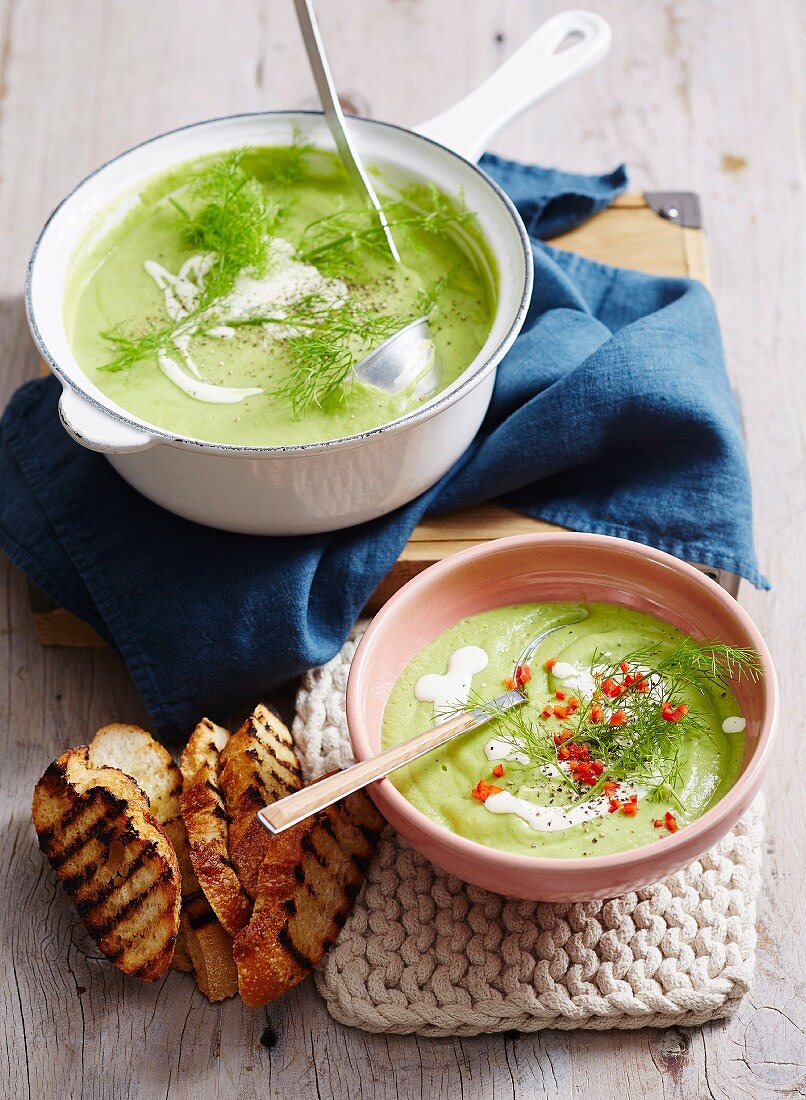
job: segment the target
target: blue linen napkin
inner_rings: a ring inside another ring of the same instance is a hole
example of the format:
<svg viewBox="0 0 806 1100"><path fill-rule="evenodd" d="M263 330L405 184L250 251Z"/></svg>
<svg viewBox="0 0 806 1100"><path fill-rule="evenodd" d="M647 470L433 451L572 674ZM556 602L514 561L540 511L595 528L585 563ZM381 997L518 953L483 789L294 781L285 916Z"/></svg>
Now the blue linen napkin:
<svg viewBox="0 0 806 1100"><path fill-rule="evenodd" d="M609 267L554 249L536 239L569 230L610 203L627 185L624 167L599 177L572 175L486 156L482 166L511 194L533 238L535 289L522 334L500 366L490 410L475 442L439 484L409 505L366 525L334 533L290 538L259 538L209 530L167 513L125 484L102 456L79 447L63 430L56 415L60 386L53 377L29 382L15 393L0 423L0 545L52 598L90 624L123 656L158 730L167 737L184 737L203 713L221 721L286 680L334 656L371 593L395 561L420 518L493 499L522 513L581 530L632 538L700 563L727 569L763 587L753 549L750 488L738 413L727 377L713 300L701 284L686 279L653 277Z"/></svg>

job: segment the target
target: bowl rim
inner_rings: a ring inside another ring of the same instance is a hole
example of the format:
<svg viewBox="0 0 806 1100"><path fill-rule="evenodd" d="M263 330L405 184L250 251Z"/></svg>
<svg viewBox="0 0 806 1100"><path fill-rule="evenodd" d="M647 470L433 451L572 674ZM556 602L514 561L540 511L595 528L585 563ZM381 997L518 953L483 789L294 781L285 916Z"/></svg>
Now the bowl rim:
<svg viewBox="0 0 806 1100"><path fill-rule="evenodd" d="M534 278L534 270L530 239L523 221L510 197L479 165L432 138L400 125L358 115L346 116L357 121L411 136L440 150L474 171L480 179L496 196L510 217L518 236L523 256L525 275L521 297L508 328L495 348L469 373L472 362L453 384L420 407L401 417L363 432L319 442L274 446L225 444L176 434L143 420L117 412L86 391L56 360L45 342L36 320L32 288L35 269L40 250L50 227L73 197L90 181L110 166L140 149L181 133L221 123L234 123L245 119L308 116L324 118L323 110L281 110L242 112L200 120L164 131L125 149L102 163L76 184L49 214L38 235L27 266L24 296L25 309L28 326L37 349L51 371L86 402L115 421L167 443L207 452L264 457L280 456L291 453L320 452L336 446L360 444L380 434L406 429L421 421L430 419L466 392L476 387L494 369L514 343L523 325L531 298Z"/></svg>
<svg viewBox="0 0 806 1100"><path fill-rule="evenodd" d="M357 646L350 669L346 692L346 714L350 742L357 762L372 754L365 724L357 716L361 714L358 682L374 637L387 610L405 602L424 585L447 574L461 564L490 554L494 549L551 543L560 546L572 543L649 558L672 569L715 597L738 621L749 636L761 660L764 674L758 682L769 705L755 750L734 785L708 811L676 833L664 837L663 852L673 862L677 853L681 867L716 841L707 838L724 819L741 814L747 792L754 796L761 782L772 750L779 719L779 686L771 654L758 628L739 602L696 567L652 546L613 536L570 531L524 534L489 540L456 553L424 569L393 595L375 616ZM616 853L578 857L531 856L512 853L465 838L434 821L406 799L385 776L369 789L378 795L382 814L387 802L396 816L408 821L421 833L425 833L438 849L450 851L454 857L463 857L475 864L491 862L498 871L507 870L517 874L532 873L536 876L552 873L575 878L588 871L635 870L658 857L657 841Z"/></svg>

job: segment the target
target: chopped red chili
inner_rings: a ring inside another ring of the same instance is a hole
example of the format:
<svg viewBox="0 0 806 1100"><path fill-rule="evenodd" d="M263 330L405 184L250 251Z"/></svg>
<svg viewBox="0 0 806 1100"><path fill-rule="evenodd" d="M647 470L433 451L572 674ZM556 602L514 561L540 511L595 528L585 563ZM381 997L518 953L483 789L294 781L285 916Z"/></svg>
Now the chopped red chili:
<svg viewBox="0 0 806 1100"><path fill-rule="evenodd" d="M629 665L626 661L622 661L619 666L623 673L629 673Z"/></svg>
<svg viewBox="0 0 806 1100"><path fill-rule="evenodd" d="M544 664L544 669L550 672L557 663L557 658L549 658Z"/></svg>
<svg viewBox="0 0 806 1100"><path fill-rule="evenodd" d="M508 691L513 691L516 687L516 682L512 678L508 677L503 680L503 684Z"/></svg>
<svg viewBox="0 0 806 1100"><path fill-rule="evenodd" d="M562 701L566 699L565 693L561 690L557 690L555 693L555 699Z"/></svg>
<svg viewBox="0 0 806 1100"><path fill-rule="evenodd" d="M602 681L601 690L604 695L609 698L616 698L622 693L623 689L616 681L609 677Z"/></svg>
<svg viewBox="0 0 806 1100"><path fill-rule="evenodd" d="M636 816L638 809L637 802L630 801L622 806L622 814L629 816Z"/></svg>
<svg viewBox="0 0 806 1100"><path fill-rule="evenodd" d="M677 722L687 714L689 708L686 704L682 703L675 707L669 702L663 704L661 712L663 719L668 722Z"/></svg>
<svg viewBox="0 0 806 1100"><path fill-rule="evenodd" d="M492 770L492 774L498 778L502 777L504 774L504 767L502 763L499 763L494 766Z"/></svg>
<svg viewBox="0 0 806 1100"><path fill-rule="evenodd" d="M667 811L665 815L665 821L666 827L669 831L671 833L678 831L679 826L674 814L669 811Z"/></svg>
<svg viewBox="0 0 806 1100"><path fill-rule="evenodd" d="M554 716L563 720L567 719L569 715L569 707L563 707L553 706L553 714Z"/></svg>
<svg viewBox="0 0 806 1100"><path fill-rule="evenodd" d="M471 795L483 803L493 794L501 792L504 788L489 783L483 779L480 779L476 787L471 790Z"/></svg>
<svg viewBox="0 0 806 1100"><path fill-rule="evenodd" d="M655 819L653 823L653 824L656 829L659 828L663 827L664 823L664 819Z"/></svg>
<svg viewBox="0 0 806 1100"><path fill-rule="evenodd" d="M522 687L526 684L531 681L532 677L531 671L528 665L524 664L517 667L515 677L515 683L518 688Z"/></svg>
<svg viewBox="0 0 806 1100"><path fill-rule="evenodd" d="M595 703L591 708L590 716L592 723L597 724L602 722L604 714L602 707Z"/></svg>
<svg viewBox="0 0 806 1100"><path fill-rule="evenodd" d="M617 709L612 714L609 719L609 726L618 727L627 725L629 721L627 713L623 710Z"/></svg>

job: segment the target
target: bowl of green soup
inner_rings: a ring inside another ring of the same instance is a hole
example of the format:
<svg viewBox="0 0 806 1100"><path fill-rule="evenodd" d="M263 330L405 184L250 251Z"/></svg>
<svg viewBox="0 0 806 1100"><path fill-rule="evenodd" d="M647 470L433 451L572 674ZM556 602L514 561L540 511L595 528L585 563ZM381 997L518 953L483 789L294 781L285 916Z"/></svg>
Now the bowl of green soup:
<svg viewBox="0 0 806 1100"><path fill-rule="evenodd" d="M754 623L734 599L701 571L656 549L610 537L569 533L508 537L457 554L423 571L395 595L374 619L356 651L347 687L347 721L357 761L404 741L431 724L516 689L525 701L509 711L493 705L490 719L369 788L382 814L405 839L440 866L473 884L510 896L556 901L609 897L656 881L699 857L733 827L756 795L769 762L778 719L778 688L770 654ZM518 660L534 638L542 639L525 662Z"/></svg>
<svg viewBox="0 0 806 1100"><path fill-rule="evenodd" d="M520 332L530 297L533 267L529 235L509 198L475 163L488 137L508 118L604 56L610 40L606 22L581 11L551 18L480 90L416 132L370 119L350 119L351 137L372 174L401 257L395 263L374 213L362 206L338 157L322 113L278 111L213 119L163 134L121 154L89 176L55 210L39 237L29 267L26 298L30 329L44 359L64 386L59 413L65 428L82 445L103 453L131 485L169 510L207 525L252 534L300 534L339 529L383 515L429 488L456 462L479 428L491 397L497 365ZM412 348L403 388L393 394L361 380L353 368L397 331L426 316L429 335ZM570 32L579 41L556 53Z"/></svg>

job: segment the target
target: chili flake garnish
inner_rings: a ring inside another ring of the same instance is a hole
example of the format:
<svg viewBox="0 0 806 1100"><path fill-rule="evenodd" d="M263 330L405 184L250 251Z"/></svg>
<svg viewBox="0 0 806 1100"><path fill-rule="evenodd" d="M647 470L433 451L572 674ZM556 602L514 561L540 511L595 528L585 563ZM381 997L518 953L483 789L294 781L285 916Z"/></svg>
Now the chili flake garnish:
<svg viewBox="0 0 806 1100"><path fill-rule="evenodd" d="M528 665L524 664L519 666L518 664L515 675L515 686L520 688L532 680L532 676L531 671Z"/></svg>
<svg viewBox="0 0 806 1100"><path fill-rule="evenodd" d="M668 722L677 722L688 713L688 707L684 702L675 707L669 702L663 704L661 712L663 719Z"/></svg>
<svg viewBox="0 0 806 1100"><path fill-rule="evenodd" d="M471 796L477 799L483 803L492 795L501 792L504 788L488 783L485 779L480 779L476 787L472 789Z"/></svg>
<svg viewBox="0 0 806 1100"><path fill-rule="evenodd" d="M625 690L615 680L609 677L602 681L601 688L602 694L609 698L616 698Z"/></svg>

